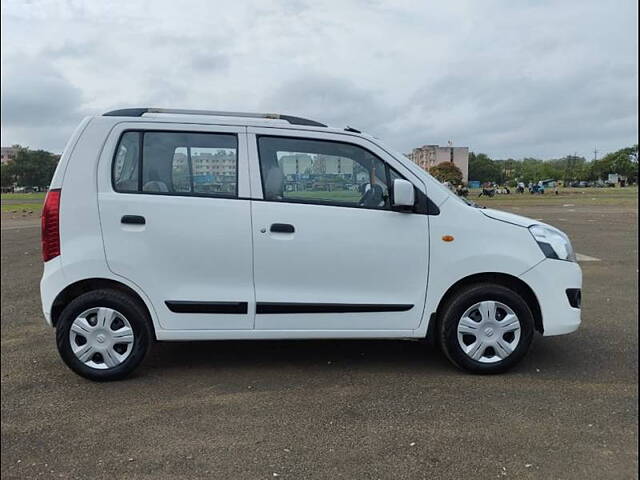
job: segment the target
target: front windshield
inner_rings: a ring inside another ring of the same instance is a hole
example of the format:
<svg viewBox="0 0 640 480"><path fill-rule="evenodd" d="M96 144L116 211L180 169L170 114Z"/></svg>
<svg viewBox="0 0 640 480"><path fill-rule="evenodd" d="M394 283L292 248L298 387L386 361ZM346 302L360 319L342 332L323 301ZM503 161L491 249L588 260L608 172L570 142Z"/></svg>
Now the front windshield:
<svg viewBox="0 0 640 480"><path fill-rule="evenodd" d="M447 193L449 197L453 197L464 204L476 208L486 208L486 207L478 204L462 196L458 195L445 185L436 179L425 170L421 168L405 155L394 150L385 145L385 150L397 159L400 160L408 160L404 163L407 167L427 175L435 181L433 183Z"/></svg>
<svg viewBox="0 0 640 480"><path fill-rule="evenodd" d="M437 183L447 190L451 197L456 199L466 205L476 208L486 208L485 206L478 204L462 195L458 195L455 191L445 185L434 178Z"/></svg>

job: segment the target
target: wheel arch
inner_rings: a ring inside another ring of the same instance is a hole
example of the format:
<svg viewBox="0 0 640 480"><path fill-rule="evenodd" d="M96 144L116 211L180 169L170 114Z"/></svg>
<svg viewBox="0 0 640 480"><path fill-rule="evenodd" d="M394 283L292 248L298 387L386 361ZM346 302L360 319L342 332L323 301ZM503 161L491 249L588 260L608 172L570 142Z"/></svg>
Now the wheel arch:
<svg viewBox="0 0 640 480"><path fill-rule="evenodd" d="M137 301L147 314L155 337L155 328L152 315L150 310L143 298L132 288L122 283L112 279L102 278L91 278L77 281L67 286L58 294L52 304L51 311L51 319L52 325L54 328L61 313L64 309L72 300L85 293L100 289L111 289L120 291L129 295L136 301Z"/></svg>
<svg viewBox="0 0 640 480"><path fill-rule="evenodd" d="M437 322L429 322L434 327L441 321L444 308L448 301L462 289L472 285L484 283L492 283L506 287L520 295L530 308L533 315L535 330L542 334L544 333L543 319L539 302L534 292L528 284L518 277L508 274L496 272L489 272L470 275L459 280L450 287L441 298L439 302L434 316Z"/></svg>

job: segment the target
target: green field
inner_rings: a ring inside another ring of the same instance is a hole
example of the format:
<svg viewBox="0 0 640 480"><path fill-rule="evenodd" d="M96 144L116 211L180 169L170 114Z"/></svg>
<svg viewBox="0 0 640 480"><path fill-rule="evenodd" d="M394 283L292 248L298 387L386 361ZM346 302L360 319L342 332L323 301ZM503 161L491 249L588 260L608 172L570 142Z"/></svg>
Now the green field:
<svg viewBox="0 0 640 480"><path fill-rule="evenodd" d="M479 196L481 189L471 189L467 198L472 201L490 207L494 206L521 205L556 205L577 202L583 205L615 205L627 207L637 206L638 196L638 187L626 187L622 188L559 188L557 196L552 189L546 190L544 194L531 194L527 191L522 194L515 193L513 188L510 194L497 194L493 197Z"/></svg>
<svg viewBox="0 0 640 480"><path fill-rule="evenodd" d="M0 199L4 201L5 200L27 200L25 201L36 200L43 201L46 194L45 192L41 192L37 193L3 193L0 195Z"/></svg>
<svg viewBox="0 0 640 480"><path fill-rule="evenodd" d="M42 205L39 203L14 203L8 204L2 203L1 208L2 212L15 213L23 213L36 212L40 213Z"/></svg>
<svg viewBox="0 0 640 480"><path fill-rule="evenodd" d="M40 213L44 199L46 194L44 192L40 193L3 193L1 196L1 210L3 213L14 214L29 214Z"/></svg>
<svg viewBox="0 0 640 480"><path fill-rule="evenodd" d="M314 199L319 200L358 203L362 195L359 191L339 190L335 191L299 191L285 192L284 197L290 200L312 200Z"/></svg>

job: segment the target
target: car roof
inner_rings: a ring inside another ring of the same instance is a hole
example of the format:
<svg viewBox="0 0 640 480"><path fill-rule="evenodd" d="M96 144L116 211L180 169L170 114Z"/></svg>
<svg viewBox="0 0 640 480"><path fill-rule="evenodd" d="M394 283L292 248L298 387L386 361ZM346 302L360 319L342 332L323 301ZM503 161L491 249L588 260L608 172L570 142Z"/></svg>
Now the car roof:
<svg viewBox="0 0 640 480"><path fill-rule="evenodd" d="M233 112L221 111L178 109L147 107L143 108L129 108L105 112L101 117L117 117L128 121L139 122L160 121L164 122L209 124L222 125L245 126L317 131L331 133L345 133L361 135L360 131L350 127L344 129L334 128L317 121L290 115L267 113Z"/></svg>

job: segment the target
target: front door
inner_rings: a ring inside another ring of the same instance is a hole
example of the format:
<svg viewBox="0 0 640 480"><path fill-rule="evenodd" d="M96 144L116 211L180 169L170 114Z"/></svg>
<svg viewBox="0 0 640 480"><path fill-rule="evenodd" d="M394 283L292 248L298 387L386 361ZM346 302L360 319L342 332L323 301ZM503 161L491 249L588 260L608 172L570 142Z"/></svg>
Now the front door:
<svg viewBox="0 0 640 480"><path fill-rule="evenodd" d="M390 186L394 178L410 178L415 185L417 180L396 161L363 139L324 134L280 132L270 129L249 129L248 143L253 146L251 169L259 171L263 199L251 201L254 247L254 277L256 297L255 329L333 331L364 330L409 330L417 327L422 316L427 284L428 264L428 217L420 214L392 211L390 203Z"/></svg>
<svg viewBox="0 0 640 480"><path fill-rule="evenodd" d="M247 174L245 128L169 125L164 131L157 130L157 125L133 124L128 127L120 127L101 161L102 179L99 190L99 206L106 258L110 270L139 286L151 300L163 328L177 330L248 329L253 328L253 299L250 201L240 198L249 196Z"/></svg>

